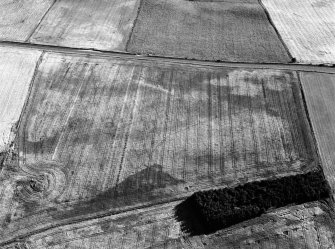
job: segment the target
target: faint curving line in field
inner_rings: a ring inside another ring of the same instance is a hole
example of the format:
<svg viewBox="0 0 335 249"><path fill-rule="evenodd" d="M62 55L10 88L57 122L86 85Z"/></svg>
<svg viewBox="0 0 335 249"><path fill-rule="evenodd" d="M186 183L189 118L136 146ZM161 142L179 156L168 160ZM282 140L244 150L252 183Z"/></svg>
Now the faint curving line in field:
<svg viewBox="0 0 335 249"><path fill-rule="evenodd" d="M39 202L39 204L44 203L55 200L59 196L61 195L65 188L67 184L67 178L66 174L62 168L63 166L57 162L51 161L40 161L33 164L28 165L24 163L20 165L20 172L19 170L20 177L16 184L17 184L17 192L16 194L20 202L26 203L27 208L28 203Z"/></svg>

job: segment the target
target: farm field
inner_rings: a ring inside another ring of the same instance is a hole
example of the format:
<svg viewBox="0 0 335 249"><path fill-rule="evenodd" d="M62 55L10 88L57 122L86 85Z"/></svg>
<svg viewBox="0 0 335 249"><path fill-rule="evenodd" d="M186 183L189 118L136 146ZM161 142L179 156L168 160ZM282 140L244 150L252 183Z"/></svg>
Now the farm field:
<svg viewBox="0 0 335 249"><path fill-rule="evenodd" d="M335 17L334 13L335 7L335 2L330 0L299 0L295 1L285 0L281 1L271 0L262 0L262 2L268 11L274 24L293 57L300 63L315 64L335 64Z"/></svg>
<svg viewBox="0 0 335 249"><path fill-rule="evenodd" d="M335 4L330 0L287 1L259 0L4 0L0 2L0 122L0 249L140 249L145 248L184 249L294 249L335 248L334 202L335 178L334 167L335 115L334 20Z"/></svg>
<svg viewBox="0 0 335 249"><path fill-rule="evenodd" d="M259 63L277 63L328 64L333 65L335 60L335 32L333 12L335 5L333 1L310 0L306 1L240 0L233 2L229 0L198 0L194 1L178 0L169 1L165 0L136 0L116 1L98 0L71 1L63 0L56 1L50 0L42 0L35 2L28 0L6 1L0 3L0 41L11 41L55 46L125 52L139 54L202 60Z"/></svg>
<svg viewBox="0 0 335 249"><path fill-rule="evenodd" d="M291 60L275 31L268 20L265 12L258 1L226 1L212 2L173 0L169 1L165 0L147 0L142 3L137 21L128 46L127 51L132 53L157 55L191 59L223 61L263 62L272 63L276 62L287 63Z"/></svg>
<svg viewBox="0 0 335 249"><path fill-rule="evenodd" d="M136 17L139 0L115 0L117 1L101 0L97 1L93 0L70 1L66 0L60 0L55 3L50 11L43 20L30 39L32 43L46 44L55 46L59 46L107 50L117 50L122 51L124 50L132 28L134 20Z"/></svg>
<svg viewBox="0 0 335 249"><path fill-rule="evenodd" d="M313 128L317 143L320 149L320 156L323 164L323 168L326 177L333 190L333 194L334 196L335 184L335 179L334 164L335 160L334 153L335 145L334 141L335 137L334 129L335 125L335 113L333 109L335 103L334 99L335 89L335 79L334 75L328 74L307 73L307 72L300 75L304 92L306 97L306 102L310 114L310 118Z"/></svg>
<svg viewBox="0 0 335 249"><path fill-rule="evenodd" d="M17 156L6 161L3 172L7 177L6 191L13 194L11 204L2 204L8 209L4 214L4 229L1 234L3 241L28 232L103 214L117 212L131 208L180 199L202 189L230 186L254 180L305 172L315 168L318 162L301 99L297 74L290 71L200 67L196 66L137 62L129 60L94 58L54 53L45 53L36 72L27 104L18 127L14 152Z"/></svg>
<svg viewBox="0 0 335 249"><path fill-rule="evenodd" d="M25 42L31 35L42 19L45 14L53 4L54 0L40 0L36 1L32 0L21 0L17 1L7 0L2 0L0 3L0 40Z"/></svg>
<svg viewBox="0 0 335 249"><path fill-rule="evenodd" d="M100 192L106 191L127 179L136 184L149 184L148 188L172 184L190 188L202 185L232 181L239 178L262 177L267 176L272 169L278 169L279 174L309 166L314 160L309 128L304 117L303 107L300 102L300 93L297 83L297 75L293 72L265 70L237 70L231 69L215 70L203 68L176 68L168 65L138 64L129 61L94 59L90 59L47 53L44 57L36 75L29 100L18 131L17 142L19 157L27 166L42 160L61 162L68 169L73 166L73 181L69 187L69 191L60 200L87 198ZM149 179L128 179L129 176L145 176Z"/></svg>
<svg viewBox="0 0 335 249"><path fill-rule="evenodd" d="M14 41L18 41L23 42L27 40L34 31L45 14L52 5L55 0L20 0L16 1L10 0L0 0L0 40Z"/></svg>
<svg viewBox="0 0 335 249"><path fill-rule="evenodd" d="M36 64L42 52L23 49L8 48L0 47L0 91L1 95L0 102L0 153L8 150L15 138L15 130L21 114L25 101L28 97L29 86L32 80Z"/></svg>
<svg viewBox="0 0 335 249"><path fill-rule="evenodd" d="M334 213L326 202L312 202L301 205L292 206L274 210L262 216L219 231L214 234L193 236L189 237L187 231L183 231L183 226L174 218L174 208L179 202L171 202L171 203L124 213L119 215L114 215L55 228L28 237L24 243L13 243L3 248L9 249L15 246L25 246L38 249L48 248L52 249L99 248L124 248L139 248L201 248L205 249L226 248L257 248L261 249L276 248L293 248L297 249L304 248L333 248L335 244L332 238L334 229Z"/></svg>

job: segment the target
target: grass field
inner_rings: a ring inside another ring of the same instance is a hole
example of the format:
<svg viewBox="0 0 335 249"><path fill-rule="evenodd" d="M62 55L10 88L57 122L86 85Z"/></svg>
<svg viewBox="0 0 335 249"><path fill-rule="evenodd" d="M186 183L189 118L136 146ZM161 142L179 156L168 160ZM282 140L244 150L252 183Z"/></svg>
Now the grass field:
<svg viewBox="0 0 335 249"><path fill-rule="evenodd" d="M21 0L17 1L7 0L2 0L0 3L0 40L13 41L20 41L22 42L27 40L38 25L44 15L53 4L54 0Z"/></svg>
<svg viewBox="0 0 335 249"><path fill-rule="evenodd" d="M262 0L262 1L269 13L271 18L293 57L300 63L315 64L335 64L335 17L334 13L335 5L335 1L321 0L299 0L295 1L285 0L280 1L272 0Z"/></svg>
<svg viewBox="0 0 335 249"><path fill-rule="evenodd" d="M105 50L124 50L132 28L134 20L136 17L139 1L135 0L118 0L116 1L102 0L97 1L91 0L71 1L61 0L56 2L50 11L46 16L29 41L35 43L69 47L90 48Z"/></svg>
<svg viewBox="0 0 335 249"><path fill-rule="evenodd" d="M142 2L141 8L135 26L127 51L134 53L159 55L191 59L254 62L279 62L286 63L291 60L272 26L268 20L266 15L260 4L256 1L225 1L213 2L174 0L170 1L164 0L147 0Z"/></svg>
<svg viewBox="0 0 335 249"><path fill-rule="evenodd" d="M296 72L275 70L262 70L202 67L151 62L138 62L127 60L88 58L81 56L67 56L55 53L46 53L37 70L28 101L19 125L15 145L16 157L6 162L3 173L11 179L6 191L12 194L11 206L4 209L7 221L0 237L4 240L50 226L67 223L109 212L117 212L137 206L145 206L178 199L190 195L196 191L216 187L222 187L275 176L283 176L313 169L317 165L316 155L302 105Z"/></svg>

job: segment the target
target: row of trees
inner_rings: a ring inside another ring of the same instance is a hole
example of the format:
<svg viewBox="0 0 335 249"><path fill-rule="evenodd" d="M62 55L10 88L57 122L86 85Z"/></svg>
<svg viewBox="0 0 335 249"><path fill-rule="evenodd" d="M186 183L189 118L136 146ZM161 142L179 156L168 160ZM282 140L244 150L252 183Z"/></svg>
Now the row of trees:
<svg viewBox="0 0 335 249"><path fill-rule="evenodd" d="M191 199L198 214L199 214L207 232L212 232L251 218L257 217L271 208L276 208L292 204L301 204L307 202L318 200L329 197L330 189L325 179L321 170L270 180L257 181L238 186L234 188L227 188L223 189L198 192L191 196Z"/></svg>

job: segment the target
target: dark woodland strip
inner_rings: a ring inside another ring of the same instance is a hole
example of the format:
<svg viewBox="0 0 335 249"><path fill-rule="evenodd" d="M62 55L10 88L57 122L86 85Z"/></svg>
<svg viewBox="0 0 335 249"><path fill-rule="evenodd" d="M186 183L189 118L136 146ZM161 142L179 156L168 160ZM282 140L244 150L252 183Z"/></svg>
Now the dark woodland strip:
<svg viewBox="0 0 335 249"><path fill-rule="evenodd" d="M252 182L232 188L218 189L206 191L202 191L195 193L182 203L176 209L176 215L178 219L182 221L184 229L192 234L208 234L249 219L257 217L271 209L282 207L291 204L301 204L322 199L329 198L330 194L330 188L325 178L321 169L303 174L299 174L275 179ZM185 209L193 211L193 218L185 216Z"/></svg>

